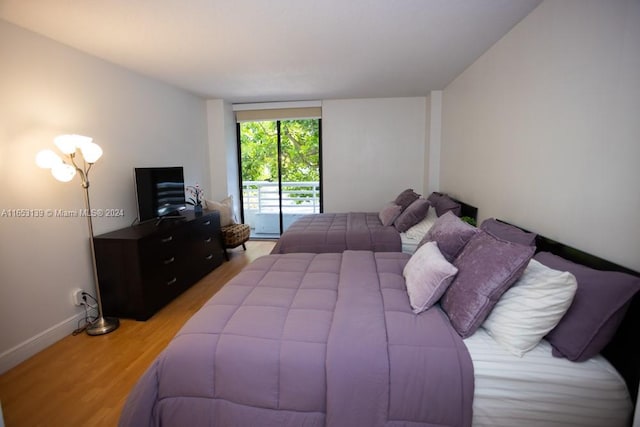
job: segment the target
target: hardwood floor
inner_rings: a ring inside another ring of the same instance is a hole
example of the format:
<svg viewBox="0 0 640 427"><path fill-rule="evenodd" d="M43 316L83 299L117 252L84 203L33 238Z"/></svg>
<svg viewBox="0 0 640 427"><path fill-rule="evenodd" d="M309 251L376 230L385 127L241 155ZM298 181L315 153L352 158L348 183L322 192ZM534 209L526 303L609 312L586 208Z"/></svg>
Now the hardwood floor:
<svg viewBox="0 0 640 427"><path fill-rule="evenodd" d="M115 426L127 395L137 380L185 322L216 292L246 265L254 259L270 252L274 245L273 241L248 241L246 253L240 247L230 251L231 259L223 264L145 322L123 319L119 329L107 335L95 337L82 334L65 338L0 376L0 398L6 427L37 426Z"/></svg>

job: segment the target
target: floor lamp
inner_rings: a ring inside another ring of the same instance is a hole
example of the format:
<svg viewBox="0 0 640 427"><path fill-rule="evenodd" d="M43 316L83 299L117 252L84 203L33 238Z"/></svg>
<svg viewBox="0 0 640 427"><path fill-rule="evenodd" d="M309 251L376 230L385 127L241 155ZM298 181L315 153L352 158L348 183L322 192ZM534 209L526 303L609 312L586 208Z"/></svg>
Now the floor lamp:
<svg viewBox="0 0 640 427"><path fill-rule="evenodd" d="M66 157L67 163L51 150L43 150L36 155L36 163L39 167L51 169L52 174L58 181L67 182L72 180L77 173L80 177L84 192L86 215L89 231L89 236L93 274L97 297L98 313L99 317L87 327L86 332L90 335L102 335L111 332L119 327L119 320L115 318L105 318L103 315L93 238L92 214L89 196L89 182L88 178L89 172L94 163L102 156L103 151L98 145L92 142L92 138L79 135L61 135L55 138L54 143Z"/></svg>

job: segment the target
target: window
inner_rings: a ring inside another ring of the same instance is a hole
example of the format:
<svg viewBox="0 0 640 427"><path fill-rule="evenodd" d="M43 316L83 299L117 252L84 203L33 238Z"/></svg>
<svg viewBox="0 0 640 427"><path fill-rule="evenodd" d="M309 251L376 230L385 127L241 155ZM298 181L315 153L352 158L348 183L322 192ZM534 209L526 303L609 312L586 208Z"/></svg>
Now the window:
<svg viewBox="0 0 640 427"><path fill-rule="evenodd" d="M321 118L308 115L318 116L319 108L310 115L308 109L297 109L294 115L288 108L286 114L282 114L282 110L256 110L249 116L246 111L237 111L238 123L237 127L242 210L243 222L251 226L252 238L278 238L294 220L303 215L322 212L321 169ZM281 119L272 117L279 115L288 116Z"/></svg>

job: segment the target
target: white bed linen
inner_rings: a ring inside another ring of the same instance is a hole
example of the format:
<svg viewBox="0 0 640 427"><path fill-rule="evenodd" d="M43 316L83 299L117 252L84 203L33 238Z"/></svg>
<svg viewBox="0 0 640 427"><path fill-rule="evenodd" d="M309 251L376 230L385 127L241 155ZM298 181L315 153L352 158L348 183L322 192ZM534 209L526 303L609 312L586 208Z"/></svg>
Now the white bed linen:
<svg viewBox="0 0 640 427"><path fill-rule="evenodd" d="M421 239L419 240L413 239L407 236L406 233L400 233L402 248L402 252L408 254L412 255L417 249L417 247Z"/></svg>
<svg viewBox="0 0 640 427"><path fill-rule="evenodd" d="M630 424L633 408L630 397L623 379L604 357L599 355L585 362L578 363L551 356L551 345L545 339L536 347L522 357L514 356L498 345L484 329L480 328L475 334L464 340L472 359L475 373L475 385L473 409L473 426L546 426L565 426L624 427Z"/></svg>
<svg viewBox="0 0 640 427"><path fill-rule="evenodd" d="M425 218L415 225L409 228L406 232L400 233L403 253L412 254L417 250L417 246L435 222L437 216L434 208L430 207Z"/></svg>

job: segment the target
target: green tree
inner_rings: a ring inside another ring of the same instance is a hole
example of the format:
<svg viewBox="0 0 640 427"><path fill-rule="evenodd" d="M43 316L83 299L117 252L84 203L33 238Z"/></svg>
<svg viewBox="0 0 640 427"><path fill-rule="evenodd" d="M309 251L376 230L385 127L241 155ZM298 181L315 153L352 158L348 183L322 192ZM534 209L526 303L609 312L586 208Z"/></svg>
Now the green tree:
<svg viewBox="0 0 640 427"><path fill-rule="evenodd" d="M291 120L281 121L281 153L282 177L283 181L319 181L319 119L306 119L304 120ZM242 167L242 179L246 181L265 181L278 182L277 139L277 121L261 121L259 122L245 122L240 124L241 157Z"/></svg>

